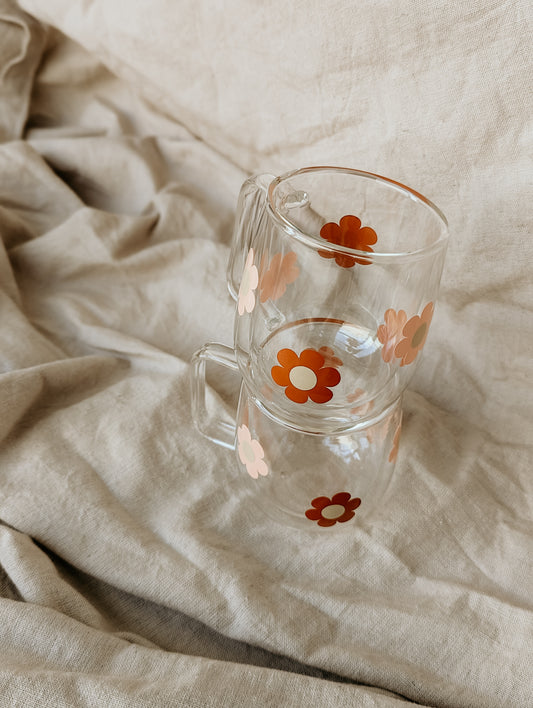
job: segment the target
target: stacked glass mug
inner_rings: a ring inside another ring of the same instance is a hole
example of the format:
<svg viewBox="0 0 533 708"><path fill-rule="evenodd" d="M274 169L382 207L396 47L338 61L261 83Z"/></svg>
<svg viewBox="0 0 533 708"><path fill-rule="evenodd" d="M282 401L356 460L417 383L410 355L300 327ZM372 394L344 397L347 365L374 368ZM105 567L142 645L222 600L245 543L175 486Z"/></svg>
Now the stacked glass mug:
<svg viewBox="0 0 533 708"><path fill-rule="evenodd" d="M373 174L340 167L308 167L276 177L264 175L246 180L240 192L228 271L228 288L236 302L234 349L210 342L192 356L192 415L200 431L214 442L235 449L237 465L256 492L255 497L264 510L280 522L307 528L347 527L354 520L367 518L381 501L391 479L399 444L401 425L401 397L418 364L429 331L438 292L448 238L447 222L439 209L420 194L392 180ZM239 371L243 381L235 424L207 418L205 404L205 366L209 360Z"/></svg>

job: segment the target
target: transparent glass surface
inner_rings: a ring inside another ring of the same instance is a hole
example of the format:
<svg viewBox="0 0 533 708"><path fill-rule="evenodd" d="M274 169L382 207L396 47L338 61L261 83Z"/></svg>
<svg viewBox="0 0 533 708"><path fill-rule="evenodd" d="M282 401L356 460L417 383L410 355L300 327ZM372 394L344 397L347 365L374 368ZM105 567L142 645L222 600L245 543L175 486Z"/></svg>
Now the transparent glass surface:
<svg viewBox="0 0 533 708"><path fill-rule="evenodd" d="M374 419L343 433L335 434L312 434L291 427L271 415L257 399L242 385L235 441L236 462L242 474L242 483L249 488L251 497L264 513L277 522L307 529L330 529L345 530L358 520L369 519L383 501L393 473L401 430L401 407L400 399Z"/></svg>
<svg viewBox="0 0 533 708"><path fill-rule="evenodd" d="M446 220L437 208L417 192L382 177L348 169L323 167L302 169L278 178L263 176L246 181L241 191L228 273L229 288L236 300L235 342L238 364L249 388L272 414L293 426L311 432L331 433L349 428L360 421L371 420L399 397L417 368L429 332L438 293L448 236Z"/></svg>

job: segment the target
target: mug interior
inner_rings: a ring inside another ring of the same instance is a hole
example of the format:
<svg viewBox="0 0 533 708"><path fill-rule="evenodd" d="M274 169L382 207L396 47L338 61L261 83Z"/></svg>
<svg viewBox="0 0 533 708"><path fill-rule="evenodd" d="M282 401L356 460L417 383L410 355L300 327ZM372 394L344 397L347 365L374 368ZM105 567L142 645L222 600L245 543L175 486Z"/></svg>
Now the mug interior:
<svg viewBox="0 0 533 708"><path fill-rule="evenodd" d="M420 255L445 247L448 235L447 221L441 211L421 194L393 180L370 173L339 167L313 167L292 171L273 180L268 188L268 203L271 213L288 234L316 249L324 248L326 242L330 251L360 255L369 260ZM354 229L355 224L364 241L358 242ZM370 244L370 252L364 244L365 240Z"/></svg>

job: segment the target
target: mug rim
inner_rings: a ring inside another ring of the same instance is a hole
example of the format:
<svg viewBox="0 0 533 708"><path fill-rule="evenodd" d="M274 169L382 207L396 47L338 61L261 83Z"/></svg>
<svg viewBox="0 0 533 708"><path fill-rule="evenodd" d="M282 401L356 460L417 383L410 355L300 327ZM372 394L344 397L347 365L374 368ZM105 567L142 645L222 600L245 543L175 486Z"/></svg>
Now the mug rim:
<svg viewBox="0 0 533 708"><path fill-rule="evenodd" d="M274 193L277 187L283 182L298 175L314 172L334 172L347 174L380 182L402 193L406 196L432 211L441 224L441 231L439 237L433 242L421 248L411 251L387 252L383 251L373 252L364 251L333 243L327 241L327 251L358 257L367 263L417 259L442 250L446 248L449 237L449 227L447 219L443 213L433 202L417 191L399 182L387 177L373 173L352 168L338 166L318 165L291 170L273 178L267 188L267 202L268 208L273 217L288 234L312 248L324 250L326 247L323 240L302 230L295 224L280 213L274 203Z"/></svg>
<svg viewBox="0 0 533 708"><path fill-rule="evenodd" d="M275 412L271 410L264 400L259 396L254 386L252 381L243 375L239 392L239 396L243 395L250 400L259 409L261 413L280 426L295 432L314 437L339 437L353 433L359 433L380 423L396 409L402 410L403 392L397 395L392 402L387 403L378 413L372 416L348 422L341 426L330 430L317 430L307 429L293 423L287 418L283 418Z"/></svg>

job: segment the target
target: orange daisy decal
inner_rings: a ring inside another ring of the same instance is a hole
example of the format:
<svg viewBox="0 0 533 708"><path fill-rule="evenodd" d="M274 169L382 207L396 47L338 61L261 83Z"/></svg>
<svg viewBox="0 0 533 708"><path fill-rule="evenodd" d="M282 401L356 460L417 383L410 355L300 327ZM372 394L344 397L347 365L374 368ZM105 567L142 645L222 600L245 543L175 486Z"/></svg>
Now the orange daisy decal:
<svg viewBox="0 0 533 708"><path fill-rule="evenodd" d="M292 401L298 403L305 403L309 398L316 403L324 403L330 400L333 394L329 387L335 387L340 381L340 374L336 368L324 366L325 360L321 353L313 349L305 349L299 356L292 350L287 348L279 351L277 355L277 359L280 365L272 367L271 374L275 383L285 388L285 394Z"/></svg>
<svg viewBox="0 0 533 708"><path fill-rule="evenodd" d="M299 275L299 269L296 264L297 258L297 254L291 251L284 256L280 253L275 254L270 262L267 270L260 277L260 301L265 303L268 299L277 300L285 293L287 286L295 281Z"/></svg>
<svg viewBox="0 0 533 708"><path fill-rule="evenodd" d="M402 333L403 338L395 345L394 352L395 357L401 359L400 366L403 366L412 363L423 348L426 340L433 314L434 306L431 301L425 307L420 316L416 315L409 319L403 328Z"/></svg>
<svg viewBox="0 0 533 708"><path fill-rule="evenodd" d="M341 492L334 495L330 498L324 496L313 499L311 503L312 508L305 511L305 516L312 521L316 521L319 526L324 527L329 527L334 525L338 522L343 523L353 518L355 514L355 510L361 505L361 498L352 498L349 492Z"/></svg>
<svg viewBox="0 0 533 708"><path fill-rule="evenodd" d="M360 219L353 215L346 215L341 218L338 225L334 222L329 222L323 225L320 231L320 236L328 242L354 249L369 252L374 252L371 246L377 242L377 233L371 228L366 226L362 228ZM319 250L319 254L325 258L334 258L336 263L340 266L346 268L351 268L357 263L363 265L367 265L371 262L364 258L360 258L340 253Z"/></svg>
<svg viewBox="0 0 533 708"><path fill-rule="evenodd" d="M384 317L385 322L378 327L377 334L378 339L383 345L381 353L383 360L387 363L393 359L396 345L402 336L403 329L407 321L407 316L404 310L400 310L397 312L391 308L386 311Z"/></svg>

